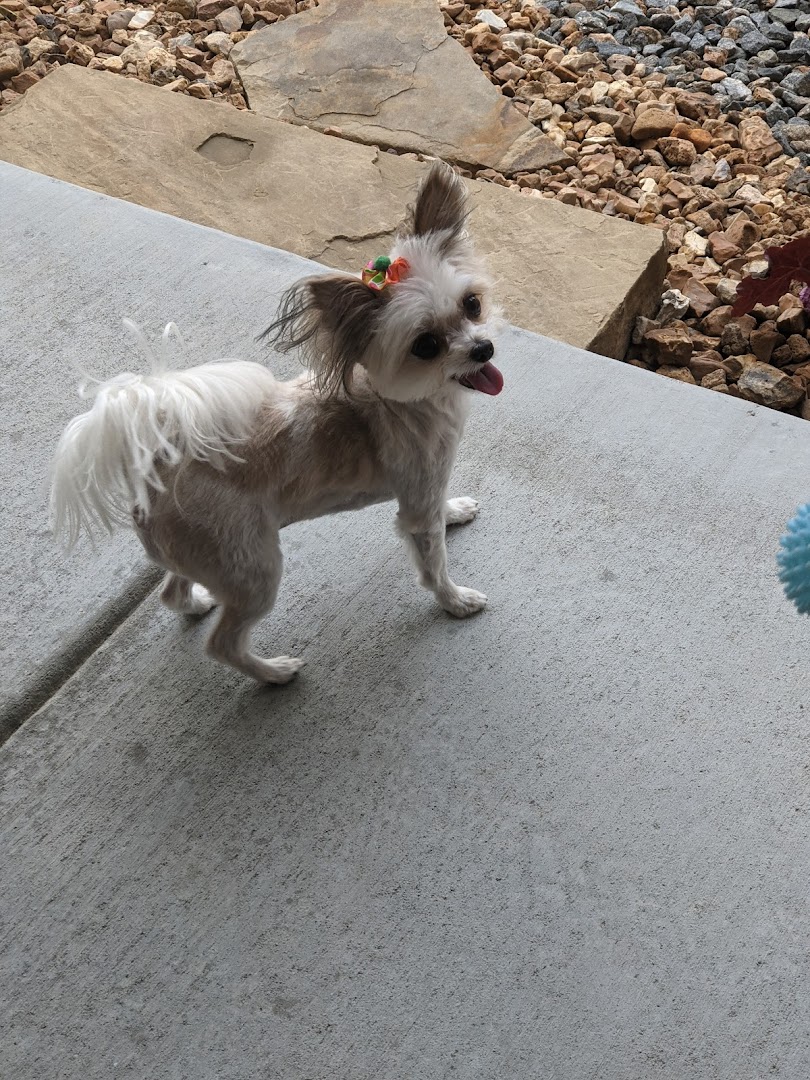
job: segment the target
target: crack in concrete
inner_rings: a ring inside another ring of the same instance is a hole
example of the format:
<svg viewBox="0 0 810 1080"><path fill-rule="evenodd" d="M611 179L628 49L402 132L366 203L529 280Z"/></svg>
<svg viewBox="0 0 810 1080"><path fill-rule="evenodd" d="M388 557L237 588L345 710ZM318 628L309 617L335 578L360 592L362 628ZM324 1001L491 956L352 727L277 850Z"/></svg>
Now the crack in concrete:
<svg viewBox="0 0 810 1080"><path fill-rule="evenodd" d="M31 682L5 705L0 713L0 746L56 695L63 685L71 679L153 591L164 573L158 567L146 567L132 580L121 594L110 599L103 605L90 626L81 628L63 646L58 654L50 657L40 666Z"/></svg>

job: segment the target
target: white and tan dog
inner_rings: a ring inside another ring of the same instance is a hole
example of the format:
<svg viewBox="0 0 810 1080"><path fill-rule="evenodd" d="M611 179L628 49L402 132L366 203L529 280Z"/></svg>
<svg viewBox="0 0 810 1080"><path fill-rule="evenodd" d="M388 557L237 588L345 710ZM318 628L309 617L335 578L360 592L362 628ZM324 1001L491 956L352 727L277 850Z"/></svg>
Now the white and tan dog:
<svg viewBox="0 0 810 1080"><path fill-rule="evenodd" d="M250 630L274 605L282 570L279 532L286 524L393 499L398 501L398 523L419 569L421 582L450 614L464 618L484 608L484 594L455 584L448 575L444 527L473 520L478 504L471 498L447 499L447 486L473 391L497 395L504 381L493 363L490 288L465 234L466 188L449 167L436 164L425 179L390 257L368 265L362 280L340 272L306 278L287 291L268 337L280 350L301 349L312 370L291 382L279 382L258 363L222 362L179 371L157 370L147 376L124 374L95 387L93 408L68 424L57 449L51 480L54 527L74 543L83 528L133 525L149 557L168 571L161 597L168 608L199 615L218 604L223 608L206 647L210 655L265 683L287 683L304 662L291 657L262 658L250 652Z"/></svg>

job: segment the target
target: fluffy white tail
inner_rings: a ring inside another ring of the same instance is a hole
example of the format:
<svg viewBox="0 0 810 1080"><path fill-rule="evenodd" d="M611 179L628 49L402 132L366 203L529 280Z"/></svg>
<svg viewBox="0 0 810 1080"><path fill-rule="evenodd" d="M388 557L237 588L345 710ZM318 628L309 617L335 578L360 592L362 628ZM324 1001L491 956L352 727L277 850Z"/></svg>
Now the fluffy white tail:
<svg viewBox="0 0 810 1080"><path fill-rule="evenodd" d="M164 348L158 360L146 346L152 362L152 372L146 375L124 374L80 392L82 397L94 399L90 410L70 421L58 444L51 472L51 511L54 531L73 546L84 528L91 534L98 526L111 532L116 524L131 525L133 509L149 510L149 490L163 490L158 466L194 459L222 467L227 459L240 460L234 449L249 436L259 404L274 382L272 374L256 363L232 361L208 364L181 371L166 370L165 345L174 328L171 324L164 333ZM136 327L126 325L142 339Z"/></svg>

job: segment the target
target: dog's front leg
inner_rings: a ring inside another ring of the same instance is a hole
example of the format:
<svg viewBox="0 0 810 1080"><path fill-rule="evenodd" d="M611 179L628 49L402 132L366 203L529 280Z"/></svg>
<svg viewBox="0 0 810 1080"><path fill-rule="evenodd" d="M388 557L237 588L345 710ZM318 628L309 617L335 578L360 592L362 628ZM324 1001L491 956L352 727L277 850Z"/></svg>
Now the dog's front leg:
<svg viewBox="0 0 810 1080"><path fill-rule="evenodd" d="M449 577L447 566L447 556L445 540L445 515L444 506L428 514L410 512L400 506L398 521L400 531L405 538L420 574L420 583L432 591L443 608L456 617L463 618L483 610L488 598L478 591L456 585Z"/></svg>

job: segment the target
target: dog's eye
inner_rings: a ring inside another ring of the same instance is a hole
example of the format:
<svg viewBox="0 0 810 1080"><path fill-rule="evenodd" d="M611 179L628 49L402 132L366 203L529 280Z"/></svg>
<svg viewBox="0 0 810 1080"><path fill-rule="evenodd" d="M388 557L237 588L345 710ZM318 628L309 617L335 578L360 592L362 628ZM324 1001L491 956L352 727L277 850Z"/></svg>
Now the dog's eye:
<svg viewBox="0 0 810 1080"><path fill-rule="evenodd" d="M478 318L481 314L481 304L479 298L474 294L469 294L463 298L463 307L466 314L471 318Z"/></svg>
<svg viewBox="0 0 810 1080"><path fill-rule="evenodd" d="M440 351L441 345L439 339L434 335L430 333L425 333L418 336L412 344L411 353L416 356L422 359L432 359L436 357Z"/></svg>

